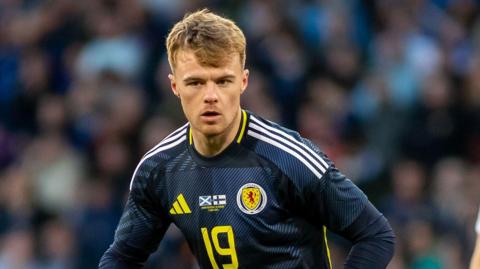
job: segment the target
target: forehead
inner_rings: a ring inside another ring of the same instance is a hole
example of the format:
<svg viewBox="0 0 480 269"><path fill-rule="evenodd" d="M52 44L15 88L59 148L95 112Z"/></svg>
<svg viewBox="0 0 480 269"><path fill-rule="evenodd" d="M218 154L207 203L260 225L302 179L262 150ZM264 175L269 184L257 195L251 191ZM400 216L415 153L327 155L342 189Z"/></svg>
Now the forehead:
<svg viewBox="0 0 480 269"><path fill-rule="evenodd" d="M189 50L179 50L176 57L175 73L183 73L181 74L190 73L197 73L202 71L209 72L217 72L221 73L225 72L230 73L241 72L243 68L240 62L240 57L238 53L227 56L220 66L214 66L202 64L198 59L194 52Z"/></svg>

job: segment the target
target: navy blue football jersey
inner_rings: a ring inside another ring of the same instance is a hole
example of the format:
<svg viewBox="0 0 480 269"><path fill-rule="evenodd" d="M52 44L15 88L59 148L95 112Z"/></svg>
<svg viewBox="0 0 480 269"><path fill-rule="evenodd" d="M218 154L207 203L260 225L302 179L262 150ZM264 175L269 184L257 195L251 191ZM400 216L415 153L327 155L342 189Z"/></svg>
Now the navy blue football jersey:
<svg viewBox="0 0 480 269"><path fill-rule="evenodd" d="M315 145L295 132L246 111L242 111L241 125L234 141L219 156L205 157L195 151L189 125L185 125L168 136L142 158L135 170L130 186L130 192L124 213L118 226L112 247L119 251L136 249L136 258L140 265L156 248L170 224L176 225L184 235L201 268L331 268L330 257L326 239L326 228L335 232L341 231L352 223L369 202L365 195L348 179L339 172L328 158Z"/></svg>

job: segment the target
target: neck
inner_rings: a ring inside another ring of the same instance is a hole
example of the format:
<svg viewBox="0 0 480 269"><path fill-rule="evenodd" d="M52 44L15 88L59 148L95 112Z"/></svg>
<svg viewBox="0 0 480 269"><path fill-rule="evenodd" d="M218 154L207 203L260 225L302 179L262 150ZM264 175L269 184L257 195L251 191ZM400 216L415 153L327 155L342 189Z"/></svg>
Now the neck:
<svg viewBox="0 0 480 269"><path fill-rule="evenodd" d="M229 145L233 142L240 127L241 115L241 110L240 107L234 119L231 124L227 127L225 131L219 134L211 136L207 136L203 134L192 128L191 131L192 131L193 141L197 152L206 157L211 157L219 154Z"/></svg>

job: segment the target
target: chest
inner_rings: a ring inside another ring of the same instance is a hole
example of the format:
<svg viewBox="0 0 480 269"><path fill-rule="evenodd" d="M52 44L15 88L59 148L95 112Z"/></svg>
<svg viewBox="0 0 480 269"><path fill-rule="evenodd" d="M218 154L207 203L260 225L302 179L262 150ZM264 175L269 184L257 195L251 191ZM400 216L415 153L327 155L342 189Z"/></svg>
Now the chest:
<svg viewBox="0 0 480 269"><path fill-rule="evenodd" d="M162 203L167 205L168 212L175 225L180 228L186 237L197 237L201 228L211 229L220 226L230 226L237 232L238 236L255 232L268 232L269 228L276 223L281 221L288 215L280 200L281 185L278 178L268 169L254 167L252 168L199 168L189 171L176 172L166 175L166 192L163 196L166 200Z"/></svg>

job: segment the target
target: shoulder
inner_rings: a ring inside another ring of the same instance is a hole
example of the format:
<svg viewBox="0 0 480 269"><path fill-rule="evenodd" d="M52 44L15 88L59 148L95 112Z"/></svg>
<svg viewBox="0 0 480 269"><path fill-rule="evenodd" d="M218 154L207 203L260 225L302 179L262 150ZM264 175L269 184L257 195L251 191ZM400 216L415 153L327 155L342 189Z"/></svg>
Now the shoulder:
<svg viewBox="0 0 480 269"><path fill-rule="evenodd" d="M309 140L303 137L297 132L281 126L278 124L264 119L253 114L250 114L247 135L255 141L252 146L254 151L258 154L274 163L284 173L292 179L299 178L313 178L322 179L324 174L326 174L328 169L333 165L323 152Z"/></svg>
<svg viewBox="0 0 480 269"><path fill-rule="evenodd" d="M188 123L171 133L146 153L143 156L137 165L132 176L130 184L130 190L143 178L148 178L153 170L161 164L164 163L173 157L186 146L184 142L187 140L187 132L189 124Z"/></svg>

